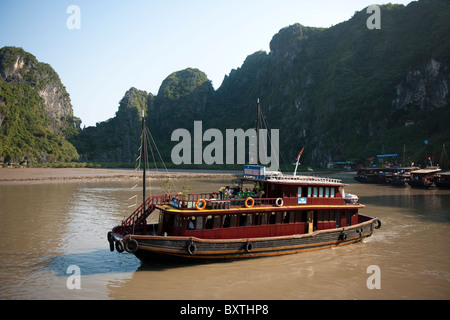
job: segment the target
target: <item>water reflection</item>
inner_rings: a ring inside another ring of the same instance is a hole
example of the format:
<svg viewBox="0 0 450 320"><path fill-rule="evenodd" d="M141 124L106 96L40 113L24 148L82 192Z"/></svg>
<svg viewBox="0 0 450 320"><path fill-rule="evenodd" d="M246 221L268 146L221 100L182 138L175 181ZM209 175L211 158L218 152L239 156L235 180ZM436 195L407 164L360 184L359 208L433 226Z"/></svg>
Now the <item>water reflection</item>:
<svg viewBox="0 0 450 320"><path fill-rule="evenodd" d="M85 276L113 273L126 273L138 271L141 266L140 261L130 254L124 254L120 255L118 252L111 253L110 250L105 248L106 249L97 249L89 252L71 253L54 256L42 261L41 267L53 272L55 276L66 277L68 276L67 270L68 266L76 265L80 268L82 275L87 275Z"/></svg>

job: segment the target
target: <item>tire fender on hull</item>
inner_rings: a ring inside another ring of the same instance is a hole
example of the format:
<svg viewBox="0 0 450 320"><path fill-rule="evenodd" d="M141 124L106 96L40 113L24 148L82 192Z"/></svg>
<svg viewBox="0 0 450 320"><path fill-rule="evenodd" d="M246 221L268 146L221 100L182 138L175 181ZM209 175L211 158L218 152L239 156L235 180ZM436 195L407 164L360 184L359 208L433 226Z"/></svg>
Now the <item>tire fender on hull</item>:
<svg viewBox="0 0 450 320"><path fill-rule="evenodd" d="M114 251L114 245L113 234L110 230L107 234L107 239L109 243L111 253L112 252Z"/></svg>
<svg viewBox="0 0 450 320"><path fill-rule="evenodd" d="M124 247L127 252L131 253L135 253L138 249L139 247L138 242L134 239L129 238L129 239L126 240L125 243Z"/></svg>
<svg viewBox="0 0 450 320"><path fill-rule="evenodd" d="M121 253L124 252L124 246L122 242L120 241L116 241L115 243L115 247L117 251L117 252Z"/></svg>
<svg viewBox="0 0 450 320"><path fill-rule="evenodd" d="M197 247L193 240L192 239L191 237L190 241L187 246L187 250L190 255L195 255L197 251Z"/></svg>

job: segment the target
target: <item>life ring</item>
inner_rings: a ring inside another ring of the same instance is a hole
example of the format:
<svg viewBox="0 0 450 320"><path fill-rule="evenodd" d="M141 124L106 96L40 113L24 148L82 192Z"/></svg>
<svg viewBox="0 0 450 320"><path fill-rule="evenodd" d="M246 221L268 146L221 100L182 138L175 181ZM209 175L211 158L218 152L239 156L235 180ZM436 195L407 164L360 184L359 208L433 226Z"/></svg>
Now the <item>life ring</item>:
<svg viewBox="0 0 450 320"><path fill-rule="evenodd" d="M130 239L132 238L128 239L127 239L124 246L125 250L130 253L133 253L137 251L139 246L138 243L135 239Z"/></svg>
<svg viewBox="0 0 450 320"><path fill-rule="evenodd" d="M117 241L115 243L115 247L117 251L117 252L122 253L124 251L124 247L122 243L123 242Z"/></svg>
<svg viewBox="0 0 450 320"><path fill-rule="evenodd" d="M187 249L190 255L194 255L196 253L197 249L197 247L195 243L191 240L190 244L189 244Z"/></svg>
<svg viewBox="0 0 450 320"><path fill-rule="evenodd" d="M247 197L244 203L244 204L246 208L250 208L253 207L255 201L254 200L252 197Z"/></svg>
<svg viewBox="0 0 450 320"><path fill-rule="evenodd" d="M109 243L111 253L112 252L114 251L114 245L113 236L111 231L110 230L107 234L107 239Z"/></svg>
<svg viewBox="0 0 450 320"><path fill-rule="evenodd" d="M381 221L377 219L378 220L375 220L374 224L375 224L374 228L377 229L379 229L381 226Z"/></svg>
<svg viewBox="0 0 450 320"><path fill-rule="evenodd" d="M197 200L195 204L195 208L198 210L202 210L205 209L206 205L206 200L202 199L198 199L200 200ZM199 206L200 203L202 203L202 206Z"/></svg>
<svg viewBox="0 0 450 320"><path fill-rule="evenodd" d="M245 250L249 253L253 250L253 244L249 241L248 241L245 246Z"/></svg>
<svg viewBox="0 0 450 320"><path fill-rule="evenodd" d="M279 207L283 206L283 202L284 203L282 198L277 198L275 202L276 206Z"/></svg>

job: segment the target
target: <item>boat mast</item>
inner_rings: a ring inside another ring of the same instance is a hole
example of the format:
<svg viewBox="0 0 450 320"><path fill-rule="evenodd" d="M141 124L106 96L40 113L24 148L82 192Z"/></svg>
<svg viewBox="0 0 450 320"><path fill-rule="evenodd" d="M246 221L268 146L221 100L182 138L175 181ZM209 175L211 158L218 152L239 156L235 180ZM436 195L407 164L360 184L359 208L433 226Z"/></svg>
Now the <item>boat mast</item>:
<svg viewBox="0 0 450 320"><path fill-rule="evenodd" d="M147 159L146 158L147 154L146 145L146 138L145 117L145 112L143 109L142 114L142 143L141 148L143 155L143 206L143 215L145 215L146 210L145 206L146 198L146 163ZM146 226L146 222L144 222L144 231L145 233Z"/></svg>

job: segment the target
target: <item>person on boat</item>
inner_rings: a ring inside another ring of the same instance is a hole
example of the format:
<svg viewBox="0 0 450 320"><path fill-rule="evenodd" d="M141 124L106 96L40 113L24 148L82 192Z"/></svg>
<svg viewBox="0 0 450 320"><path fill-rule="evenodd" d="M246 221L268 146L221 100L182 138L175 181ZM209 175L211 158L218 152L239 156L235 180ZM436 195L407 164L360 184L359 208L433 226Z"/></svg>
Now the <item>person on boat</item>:
<svg viewBox="0 0 450 320"><path fill-rule="evenodd" d="M241 190L238 184L235 184L233 191L233 195L237 196L238 194Z"/></svg>
<svg viewBox="0 0 450 320"><path fill-rule="evenodd" d="M194 230L195 229L194 224L192 219L193 218L189 219L188 229L190 230Z"/></svg>
<svg viewBox="0 0 450 320"><path fill-rule="evenodd" d="M224 198L225 188L226 187L221 187L219 190L220 199L223 199Z"/></svg>
<svg viewBox="0 0 450 320"><path fill-rule="evenodd" d="M232 195L232 191L229 186L226 186L225 193L225 195L227 198L231 196Z"/></svg>

